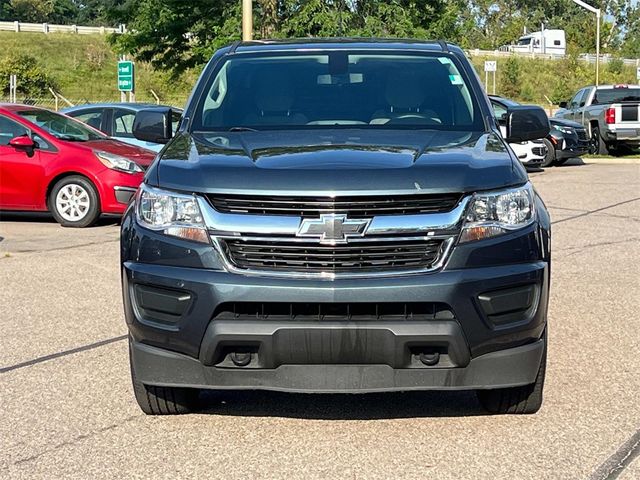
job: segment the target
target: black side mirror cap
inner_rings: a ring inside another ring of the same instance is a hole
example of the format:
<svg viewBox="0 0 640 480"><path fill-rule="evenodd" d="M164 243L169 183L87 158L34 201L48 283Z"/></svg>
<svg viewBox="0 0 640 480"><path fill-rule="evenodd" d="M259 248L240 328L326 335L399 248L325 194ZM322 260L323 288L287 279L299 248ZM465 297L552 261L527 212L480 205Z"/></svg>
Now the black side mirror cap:
<svg viewBox="0 0 640 480"><path fill-rule="evenodd" d="M561 101L559 104L559 107L565 109L567 108L568 104L569 103L565 101Z"/></svg>
<svg viewBox="0 0 640 480"><path fill-rule="evenodd" d="M137 112L133 124L133 136L139 140L156 143L163 144L167 143L173 136L172 119L172 112L170 108L166 107L158 107L154 108L144 109Z"/></svg>
<svg viewBox="0 0 640 480"><path fill-rule="evenodd" d="M550 124L546 113L542 108L535 106L515 106L509 108L507 112L507 122L506 126L507 132L507 142L512 143L521 142L545 138L550 133Z"/></svg>

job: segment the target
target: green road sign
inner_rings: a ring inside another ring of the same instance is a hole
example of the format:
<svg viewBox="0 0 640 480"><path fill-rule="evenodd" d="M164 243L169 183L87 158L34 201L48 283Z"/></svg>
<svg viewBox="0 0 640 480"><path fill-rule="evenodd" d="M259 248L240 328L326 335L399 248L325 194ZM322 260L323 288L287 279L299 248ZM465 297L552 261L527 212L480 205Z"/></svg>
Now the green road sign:
<svg viewBox="0 0 640 480"><path fill-rule="evenodd" d="M134 63L131 61L119 61L118 64L118 90L124 92L130 92L134 91L135 87L134 82Z"/></svg>

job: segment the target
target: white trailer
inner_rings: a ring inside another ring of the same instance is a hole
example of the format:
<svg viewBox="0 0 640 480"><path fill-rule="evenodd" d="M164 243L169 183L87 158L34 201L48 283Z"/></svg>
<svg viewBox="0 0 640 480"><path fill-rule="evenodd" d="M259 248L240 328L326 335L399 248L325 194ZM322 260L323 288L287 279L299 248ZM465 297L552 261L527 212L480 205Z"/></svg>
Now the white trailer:
<svg viewBox="0 0 640 480"><path fill-rule="evenodd" d="M508 50L521 53L541 53L561 55L565 55L566 51L566 40L565 31L560 29L546 29L542 31L532 32L520 37L516 45L510 45Z"/></svg>

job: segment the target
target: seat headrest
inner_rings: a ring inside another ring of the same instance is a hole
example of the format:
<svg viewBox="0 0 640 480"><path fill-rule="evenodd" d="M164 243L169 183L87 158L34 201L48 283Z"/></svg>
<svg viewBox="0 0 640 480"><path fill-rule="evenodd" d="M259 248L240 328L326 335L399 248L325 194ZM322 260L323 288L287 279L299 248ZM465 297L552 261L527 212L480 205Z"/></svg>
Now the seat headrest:
<svg viewBox="0 0 640 480"><path fill-rule="evenodd" d="M263 112L289 112L294 102L293 84L289 76L283 73L269 72L260 76L260 80L254 91L254 97L255 103L259 110Z"/></svg>
<svg viewBox="0 0 640 480"><path fill-rule="evenodd" d="M386 89L386 100L393 108L403 109L416 108L422 105L425 100L426 95L419 77L403 72L394 72L388 77Z"/></svg>

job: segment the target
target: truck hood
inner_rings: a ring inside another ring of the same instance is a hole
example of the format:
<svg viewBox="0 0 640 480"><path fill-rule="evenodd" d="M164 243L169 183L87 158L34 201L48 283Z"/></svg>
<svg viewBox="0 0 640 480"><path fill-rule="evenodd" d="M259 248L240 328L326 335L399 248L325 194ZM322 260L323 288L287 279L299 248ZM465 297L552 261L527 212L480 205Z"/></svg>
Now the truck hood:
<svg viewBox="0 0 640 480"><path fill-rule="evenodd" d="M549 121L552 126L555 125L568 127L579 128L585 128L579 123L574 121L557 118L552 117L548 119L550 120Z"/></svg>
<svg viewBox="0 0 640 480"><path fill-rule="evenodd" d="M503 141L495 133L400 130L329 129L321 131L310 130L180 134L168 145L147 175L147 182L165 188L196 192L299 194L355 194L368 192L425 193L464 192L497 188L524 183L527 179L526 172L519 162L513 160Z"/></svg>

